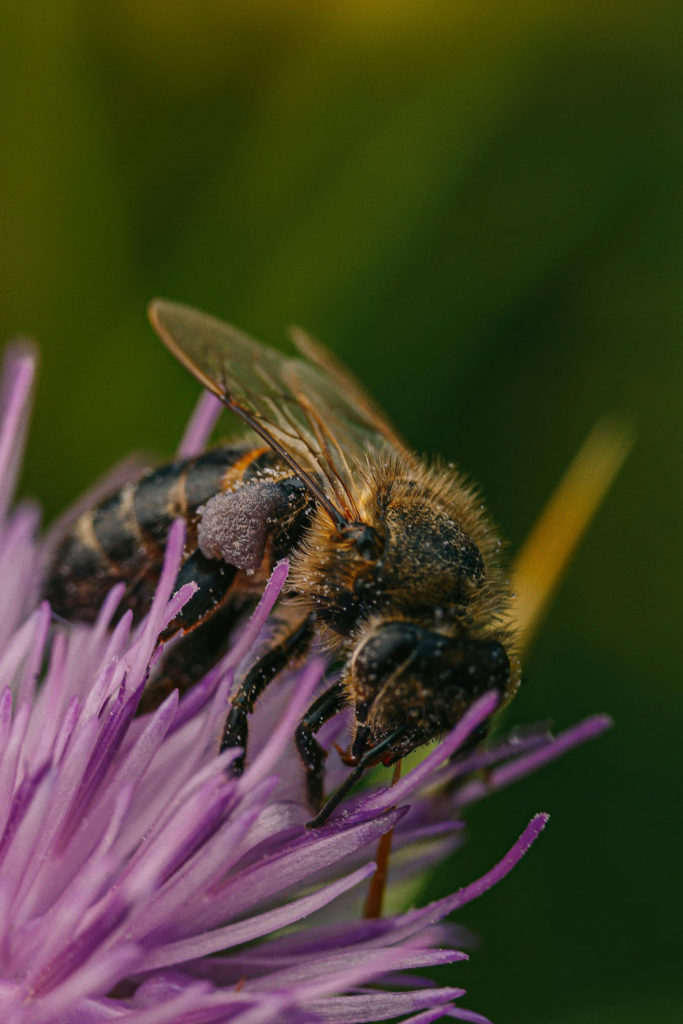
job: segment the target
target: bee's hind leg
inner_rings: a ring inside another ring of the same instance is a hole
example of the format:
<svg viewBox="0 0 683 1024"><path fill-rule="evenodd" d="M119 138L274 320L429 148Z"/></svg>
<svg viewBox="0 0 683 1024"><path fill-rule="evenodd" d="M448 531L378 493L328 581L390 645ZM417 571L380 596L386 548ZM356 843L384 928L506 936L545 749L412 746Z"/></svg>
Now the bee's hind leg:
<svg viewBox="0 0 683 1024"><path fill-rule="evenodd" d="M303 621L299 621L295 628L276 644L269 649L249 671L245 678L231 699L232 706L226 719L220 751L237 746L242 748L242 754L230 764L229 771L234 775L239 776L243 773L248 735L248 716L253 709L256 701L271 681L293 658L303 655L309 648L313 635L313 616L307 616Z"/></svg>
<svg viewBox="0 0 683 1024"><path fill-rule="evenodd" d="M239 612L230 600L230 592L237 573L234 567L213 559L208 559L197 551L184 562L176 578L175 591L188 582L195 583L198 588L163 632L160 639L165 642L181 631L185 634L163 655L160 666L145 689L137 710L139 715L156 709L174 688L183 694L202 677L223 654L229 643L230 633Z"/></svg>

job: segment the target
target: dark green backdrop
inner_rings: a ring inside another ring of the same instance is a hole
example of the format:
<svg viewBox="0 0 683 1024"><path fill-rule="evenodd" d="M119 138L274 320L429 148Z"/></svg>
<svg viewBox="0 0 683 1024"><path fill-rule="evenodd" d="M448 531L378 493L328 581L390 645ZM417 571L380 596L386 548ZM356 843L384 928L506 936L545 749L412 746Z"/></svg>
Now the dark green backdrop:
<svg viewBox="0 0 683 1024"><path fill-rule="evenodd" d="M531 660L511 718L523 723L550 716L562 727L595 710L609 710L617 721L613 733L474 811L471 844L429 887L439 893L470 880L500 854L536 809L554 813L550 829L514 875L461 916L482 938L482 949L451 978L471 990L467 1002L504 1024L659 1024L682 1019L673 926L680 862L676 799L682 694L680 642L683 230L682 57L680 12L670 3L416 2L277 2L168 4L159 0L73 0L33 5L8 0L0 7L0 335L29 332L42 343L43 366L23 490L40 497L49 519L112 462L136 447L171 453L197 391L157 343L145 320L145 303L155 293L199 305L277 343L292 320L320 336L361 374L417 448L454 459L478 479L514 550L581 439L603 412L626 414L639 429L639 442L566 579Z"/></svg>

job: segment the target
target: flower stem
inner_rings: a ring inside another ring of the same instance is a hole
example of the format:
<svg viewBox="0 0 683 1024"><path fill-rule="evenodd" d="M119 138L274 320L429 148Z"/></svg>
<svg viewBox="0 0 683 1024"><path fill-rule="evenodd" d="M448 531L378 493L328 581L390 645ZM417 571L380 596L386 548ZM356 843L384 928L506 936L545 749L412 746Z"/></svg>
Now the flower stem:
<svg viewBox="0 0 683 1024"><path fill-rule="evenodd" d="M381 918L388 873L388 869L394 830L392 828L381 836L378 843L376 861L376 870L370 880L363 913L364 918ZM400 781L402 761L398 760L395 765L390 786L394 786Z"/></svg>

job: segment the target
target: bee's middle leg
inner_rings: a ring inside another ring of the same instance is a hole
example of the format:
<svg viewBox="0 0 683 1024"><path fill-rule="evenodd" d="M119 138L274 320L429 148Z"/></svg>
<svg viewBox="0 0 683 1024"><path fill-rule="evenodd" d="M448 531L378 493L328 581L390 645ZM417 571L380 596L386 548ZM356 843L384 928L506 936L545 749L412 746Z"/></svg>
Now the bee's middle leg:
<svg viewBox="0 0 683 1024"><path fill-rule="evenodd" d="M257 700L270 682L293 658L303 655L308 649L313 637L313 616L308 616L267 652L250 670L231 700L232 705L226 719L220 751L237 746L242 748L242 754L231 763L229 771L237 777L243 773L248 735L248 716L252 711Z"/></svg>

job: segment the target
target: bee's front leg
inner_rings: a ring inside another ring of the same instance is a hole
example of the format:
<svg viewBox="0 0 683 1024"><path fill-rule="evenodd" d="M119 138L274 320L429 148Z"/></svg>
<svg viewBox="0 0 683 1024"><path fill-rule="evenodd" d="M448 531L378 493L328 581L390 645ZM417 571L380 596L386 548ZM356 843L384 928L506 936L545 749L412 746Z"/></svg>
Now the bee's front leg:
<svg viewBox="0 0 683 1024"><path fill-rule="evenodd" d="M297 727L295 735L296 744L306 772L306 780L309 804L314 812L318 813L323 801L323 770L327 754L315 738L315 733L348 703L348 695L341 680L321 694L313 703Z"/></svg>
<svg viewBox="0 0 683 1024"><path fill-rule="evenodd" d="M232 706L227 717L220 747L221 751L234 746L242 747L242 754L230 764L229 771L237 777L243 773L248 733L248 716L254 708L255 702L270 682L293 658L303 655L309 648L313 635L313 616L308 616L279 642L268 650L251 669L231 699Z"/></svg>

